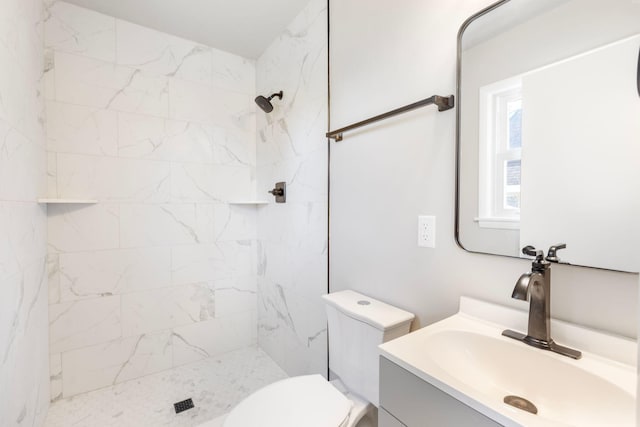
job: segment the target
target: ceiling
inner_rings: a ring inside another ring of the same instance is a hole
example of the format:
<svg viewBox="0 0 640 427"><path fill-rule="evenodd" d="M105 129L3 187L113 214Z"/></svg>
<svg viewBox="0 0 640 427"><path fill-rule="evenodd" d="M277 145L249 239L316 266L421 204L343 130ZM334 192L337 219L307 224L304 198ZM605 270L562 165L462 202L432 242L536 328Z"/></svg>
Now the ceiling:
<svg viewBox="0 0 640 427"><path fill-rule="evenodd" d="M309 0L65 0L71 3L147 27L195 41L248 58L257 58L275 38L307 4Z"/></svg>

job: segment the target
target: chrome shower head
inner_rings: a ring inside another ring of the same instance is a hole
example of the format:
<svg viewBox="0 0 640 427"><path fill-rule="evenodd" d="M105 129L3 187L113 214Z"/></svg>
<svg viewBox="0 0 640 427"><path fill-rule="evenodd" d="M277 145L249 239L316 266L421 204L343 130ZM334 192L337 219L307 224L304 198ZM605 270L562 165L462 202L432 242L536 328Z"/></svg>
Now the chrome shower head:
<svg viewBox="0 0 640 427"><path fill-rule="evenodd" d="M255 100L256 104L265 112L268 113L272 112L274 108L270 100L277 96L281 100L283 96L283 91L280 91L280 92L272 94L272 95L267 98L268 97L260 96L256 97Z"/></svg>

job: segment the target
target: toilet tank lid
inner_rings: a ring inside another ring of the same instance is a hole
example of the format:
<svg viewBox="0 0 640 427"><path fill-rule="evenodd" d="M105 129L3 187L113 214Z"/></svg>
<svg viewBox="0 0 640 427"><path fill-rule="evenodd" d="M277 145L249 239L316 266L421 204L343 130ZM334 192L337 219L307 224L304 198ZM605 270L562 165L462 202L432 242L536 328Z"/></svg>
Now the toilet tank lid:
<svg viewBox="0 0 640 427"><path fill-rule="evenodd" d="M407 323L412 321L415 316L411 313L361 294L350 290L345 290L328 294L322 296L327 303L348 316L366 323L381 330L385 331Z"/></svg>

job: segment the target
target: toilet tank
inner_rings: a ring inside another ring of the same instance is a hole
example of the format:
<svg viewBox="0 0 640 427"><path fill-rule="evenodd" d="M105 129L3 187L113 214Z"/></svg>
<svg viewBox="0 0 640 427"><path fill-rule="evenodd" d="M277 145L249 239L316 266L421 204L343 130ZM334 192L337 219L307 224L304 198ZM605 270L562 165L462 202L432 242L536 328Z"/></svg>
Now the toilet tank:
<svg viewBox="0 0 640 427"><path fill-rule="evenodd" d="M325 301L328 320L329 352L329 365L332 372L336 374L349 390L377 406L379 401L379 345L385 342L408 333L414 316L413 314L350 290L346 290L322 296Z"/></svg>

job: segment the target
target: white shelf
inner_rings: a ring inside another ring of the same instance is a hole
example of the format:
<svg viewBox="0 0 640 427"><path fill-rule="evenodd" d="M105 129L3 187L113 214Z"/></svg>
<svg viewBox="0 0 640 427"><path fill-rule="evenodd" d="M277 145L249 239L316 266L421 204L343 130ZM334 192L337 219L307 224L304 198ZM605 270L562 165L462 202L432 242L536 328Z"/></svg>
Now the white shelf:
<svg viewBox="0 0 640 427"><path fill-rule="evenodd" d="M38 199L38 203L43 204L94 204L98 203L98 200L90 199L64 199L46 198Z"/></svg>
<svg viewBox="0 0 640 427"><path fill-rule="evenodd" d="M246 201L230 201L229 204L234 205L266 205L270 203L268 201L256 200L248 200Z"/></svg>

